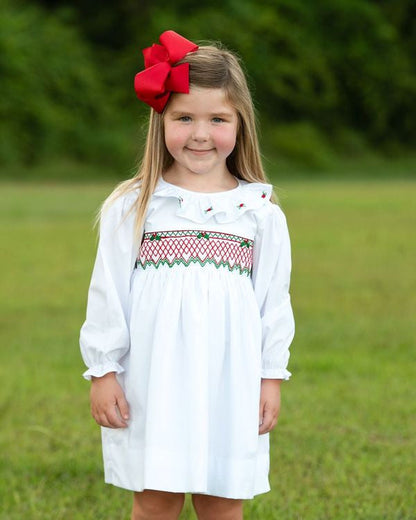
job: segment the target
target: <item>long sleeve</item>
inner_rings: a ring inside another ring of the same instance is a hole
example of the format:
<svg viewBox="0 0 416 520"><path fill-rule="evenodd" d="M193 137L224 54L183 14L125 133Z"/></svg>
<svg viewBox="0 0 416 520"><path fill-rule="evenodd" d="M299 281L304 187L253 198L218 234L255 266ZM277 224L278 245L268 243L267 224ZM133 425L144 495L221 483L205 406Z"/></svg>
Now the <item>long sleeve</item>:
<svg viewBox="0 0 416 520"><path fill-rule="evenodd" d="M262 378L281 379L288 379L292 375L287 369L290 354L289 347L294 336L295 327L289 292L291 268L291 251L289 234L285 217L278 205L269 202L259 214L257 230L254 242L252 280L262 322Z"/></svg>
<svg viewBox="0 0 416 520"><path fill-rule="evenodd" d="M134 200L133 193L117 198L104 212L100 221L100 234L98 248L88 293L86 319L80 330L80 346L82 357L88 369L83 375L88 380L93 376L100 377L109 372L122 373L123 368L118 361L126 354L130 346L128 320L128 309L131 277L136 256L134 234L134 211L124 221L123 219Z"/></svg>

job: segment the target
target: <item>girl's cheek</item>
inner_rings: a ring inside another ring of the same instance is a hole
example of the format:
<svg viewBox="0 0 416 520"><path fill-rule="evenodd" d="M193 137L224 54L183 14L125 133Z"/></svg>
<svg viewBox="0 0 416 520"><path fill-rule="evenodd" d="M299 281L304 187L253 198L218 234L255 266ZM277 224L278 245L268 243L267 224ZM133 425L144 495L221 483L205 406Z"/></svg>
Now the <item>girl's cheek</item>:
<svg viewBox="0 0 416 520"><path fill-rule="evenodd" d="M231 131L230 133L229 129L226 129L222 131L220 130L213 135L214 141L215 139L218 143L222 143L226 146L229 146L235 144L236 140L236 133Z"/></svg>
<svg viewBox="0 0 416 520"><path fill-rule="evenodd" d="M177 129L177 131L172 132L172 134L170 136L170 140L173 144L177 144L178 145L182 143L186 140L187 136L187 133L184 132L179 129Z"/></svg>

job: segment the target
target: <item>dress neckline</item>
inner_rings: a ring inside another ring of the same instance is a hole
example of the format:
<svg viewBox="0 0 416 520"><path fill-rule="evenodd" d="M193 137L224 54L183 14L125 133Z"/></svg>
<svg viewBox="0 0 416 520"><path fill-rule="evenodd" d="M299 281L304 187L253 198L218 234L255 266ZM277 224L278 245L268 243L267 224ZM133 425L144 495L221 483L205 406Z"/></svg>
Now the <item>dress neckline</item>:
<svg viewBox="0 0 416 520"><path fill-rule="evenodd" d="M161 174L158 181L163 185L177 189L187 193L198 195L207 195L211 196L229 194L236 192L240 189L242 184L240 180L235 176L233 176L238 183L237 187L227 190L220 191L214 192L204 192L192 190L187 189L174 184L167 182Z"/></svg>

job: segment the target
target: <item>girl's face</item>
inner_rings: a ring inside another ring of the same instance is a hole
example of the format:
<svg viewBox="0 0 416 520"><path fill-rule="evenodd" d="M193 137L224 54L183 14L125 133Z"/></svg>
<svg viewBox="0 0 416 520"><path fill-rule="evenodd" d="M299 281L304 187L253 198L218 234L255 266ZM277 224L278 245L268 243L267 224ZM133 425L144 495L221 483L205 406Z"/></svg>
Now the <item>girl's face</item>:
<svg viewBox="0 0 416 520"><path fill-rule="evenodd" d="M165 144L174 161L173 167L180 173L193 173L206 176L213 176L217 179L227 173L226 159L234 149L236 142L238 123L238 116L236 111L226 100L224 91L220 89L191 88L189 94L181 94L177 93L172 95L164 117Z"/></svg>

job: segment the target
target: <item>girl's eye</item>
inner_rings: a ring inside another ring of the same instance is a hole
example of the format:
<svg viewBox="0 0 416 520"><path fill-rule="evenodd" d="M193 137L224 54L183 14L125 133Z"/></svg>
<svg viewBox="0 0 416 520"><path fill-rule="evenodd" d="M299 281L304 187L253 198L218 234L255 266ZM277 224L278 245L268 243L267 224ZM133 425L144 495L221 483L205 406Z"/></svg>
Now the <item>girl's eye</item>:
<svg viewBox="0 0 416 520"><path fill-rule="evenodd" d="M180 119L179 120L183 122L188 122L192 119L188 116L182 116L178 118Z"/></svg>
<svg viewBox="0 0 416 520"><path fill-rule="evenodd" d="M220 123L224 121L223 119L218 117L215 117L211 120L215 123Z"/></svg>

